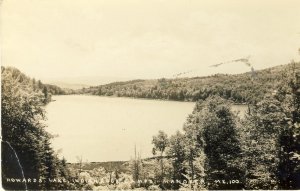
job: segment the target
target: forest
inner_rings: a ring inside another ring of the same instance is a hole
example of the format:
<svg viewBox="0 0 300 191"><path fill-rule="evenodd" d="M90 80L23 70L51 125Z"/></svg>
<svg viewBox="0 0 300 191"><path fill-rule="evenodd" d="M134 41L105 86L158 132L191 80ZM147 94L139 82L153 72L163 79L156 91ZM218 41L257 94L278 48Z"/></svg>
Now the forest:
<svg viewBox="0 0 300 191"><path fill-rule="evenodd" d="M78 158L78 162L71 164L64 159L60 159L51 146L51 140L53 136L46 131L46 126L43 122L46 116L44 106L51 101L51 95L74 93L70 90L65 90L53 85L48 85L28 77L15 68L7 67L1 67L1 91L2 161L2 184L5 189L22 190L28 189L57 190L64 189L105 190L109 189L164 190L257 189L300 189L300 63L293 62L289 64L259 71L253 76L248 73L236 75L219 74L207 77L149 80L137 80L126 82L118 82L105 85L87 88L74 92L84 94L159 99L185 101L196 101L195 107L184 123L183 128L173 135L169 135L162 131L153 136L153 157L143 159L138 151L133 151L134 157L129 161L98 163L85 163L82 158ZM233 103L249 104L249 109L247 115L242 119L230 109ZM15 179L26 180L17 183ZM34 180L28 181L27 176Z"/></svg>
<svg viewBox="0 0 300 191"><path fill-rule="evenodd" d="M45 118L44 106L51 101L51 94L64 94L63 90L57 86L44 84L39 80L37 81L26 76L17 69L10 67L1 67L1 75L2 79L1 84L1 118L2 140L2 185L4 189L13 190L26 190L47 189L54 190L70 188L77 188L73 185L64 183L64 184L49 183L48 179L61 178L69 178L69 172L67 167L66 160L57 158L57 153L51 148L51 141L52 135L47 132L45 124L42 122ZM22 181L18 183L14 182L17 179ZM30 181L25 177L30 177Z"/></svg>
<svg viewBox="0 0 300 191"><path fill-rule="evenodd" d="M262 70L257 70L254 74L250 72L242 74L231 75L227 74L217 74L210 76L203 77L181 78L167 79L165 78L149 80L135 80L123 82L116 82L104 85L89 87L91 88L84 88L76 91L75 93L82 94L86 94L104 96L131 97L137 98L160 99L165 100L188 101L196 101L200 99L203 100L213 95L217 95L227 100L230 100L236 103L242 104L249 103L256 103L264 98L265 94L277 90L280 86L283 80L287 79L287 70L293 66L296 71L300 69L299 63L290 63L290 64L278 66Z"/></svg>

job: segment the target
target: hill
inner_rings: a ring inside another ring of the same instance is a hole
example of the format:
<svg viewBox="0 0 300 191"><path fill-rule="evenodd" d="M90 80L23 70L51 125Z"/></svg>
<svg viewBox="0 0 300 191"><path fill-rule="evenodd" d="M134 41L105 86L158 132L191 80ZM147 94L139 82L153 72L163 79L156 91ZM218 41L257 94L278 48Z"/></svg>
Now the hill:
<svg viewBox="0 0 300 191"><path fill-rule="evenodd" d="M34 92L38 92L44 95L44 102L45 104L51 101L51 96L54 95L61 95L71 93L72 90L66 89L64 89L55 85L43 83L41 80L36 80L35 78L31 78L26 75L19 70L13 67L3 67L2 65L1 69L2 73L5 71L9 73L10 73L11 77L16 81L18 81L27 85L31 87Z"/></svg>
<svg viewBox="0 0 300 191"><path fill-rule="evenodd" d="M122 82L117 82L106 84L107 85L92 86L88 88L83 88L75 92L79 94L86 94L104 96L131 97L138 98L161 99L165 100L188 101L196 101L200 99L204 100L212 95L217 95L228 100L232 100L233 102L242 104L248 102L255 103L263 99L264 95L268 93L271 93L279 88L281 81L285 79L288 71L293 69L298 70L300 69L300 63L289 63L291 64L282 65L262 70L255 71L255 74L249 72L235 75L223 74L216 74L211 76L186 78L165 79L141 80L142 79Z"/></svg>

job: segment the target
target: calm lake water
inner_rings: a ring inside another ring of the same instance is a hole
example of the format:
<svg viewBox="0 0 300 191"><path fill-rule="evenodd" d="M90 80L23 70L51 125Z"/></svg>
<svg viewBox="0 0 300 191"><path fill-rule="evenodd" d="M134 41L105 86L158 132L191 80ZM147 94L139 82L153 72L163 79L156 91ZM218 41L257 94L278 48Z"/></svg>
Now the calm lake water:
<svg viewBox="0 0 300 191"><path fill-rule="evenodd" d="M151 100L124 98L101 97L97 96L71 95L66 96L53 96L54 102L52 102L46 107L47 115L48 132L60 135L52 141L53 147L57 150L62 148L61 155L65 157L69 162L76 162L76 156L82 156L84 161L94 162L107 161L129 160L131 156L134 156L134 146L136 143L137 151L141 152L142 157L152 156L152 136L157 134L159 130L163 130L169 135L174 134L177 130L181 130L186 118L192 111L195 103Z"/></svg>
<svg viewBox="0 0 300 191"><path fill-rule="evenodd" d="M60 150L60 156L64 156L68 162L76 162L76 156L82 156L83 161L94 162L128 160L134 156L134 144L137 148L137 151L141 152L142 158L152 156L152 136L157 134L159 130L163 130L169 135L173 134L178 130L182 130L182 127L187 117L192 111L195 103L191 102L183 102L120 98L92 96L78 95L68 95L64 96L53 96L54 101L46 106L48 130L49 132L59 136L52 140L52 144L55 150ZM242 115L246 111L245 106L236 106L233 110L240 111Z"/></svg>

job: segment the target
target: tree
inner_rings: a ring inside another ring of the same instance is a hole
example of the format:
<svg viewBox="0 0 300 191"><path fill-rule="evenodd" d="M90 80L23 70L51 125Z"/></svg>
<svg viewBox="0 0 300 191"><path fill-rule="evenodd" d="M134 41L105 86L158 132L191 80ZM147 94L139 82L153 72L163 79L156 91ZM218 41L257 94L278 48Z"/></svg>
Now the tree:
<svg viewBox="0 0 300 191"><path fill-rule="evenodd" d="M50 140L52 137L45 129L45 125L41 122L45 115L43 107L44 96L41 91L35 91L32 84L32 80L15 68L6 67L8 68L1 67L1 78L2 76L1 87L2 92L1 101L1 115L2 137L3 143L7 143L13 151L15 158L20 166L22 167L22 176L20 177L18 173L14 174L10 169L14 169L11 162L7 160L7 153L2 150L2 167L5 166L2 170L3 187L6 189L16 189L16 184L10 184L6 182L7 178L13 177L16 178L29 177L44 180L61 177L58 166L59 160L50 146ZM27 189L52 189L59 188L54 184L50 185L45 181L39 182L35 184L28 184Z"/></svg>
<svg viewBox="0 0 300 191"><path fill-rule="evenodd" d="M242 181L239 179L243 176L243 172L240 165L238 161L241 156L241 152L240 143L238 138L236 122L236 116L232 113L230 109L230 105L224 100L219 97L214 96L209 98L208 98L204 104L204 108L201 110L202 116L200 125L203 130L204 149L205 157L206 155L205 166L206 182L210 183L209 188L216 189L232 189L241 188L240 184L233 185L227 184L223 184L215 183L216 180L223 180L227 181L232 180L237 180Z"/></svg>
<svg viewBox="0 0 300 191"><path fill-rule="evenodd" d="M152 144L154 144L153 154L155 155L157 150L158 151L160 152L160 157L159 157L161 168L161 180L163 180L165 174L164 170L163 161L163 155L166 149L169 144L169 142L168 137L166 133L162 131L159 131L157 136L153 136Z"/></svg>
<svg viewBox="0 0 300 191"><path fill-rule="evenodd" d="M297 75L295 63L282 74L282 79L277 89L270 94L264 97L264 99L252 107L252 113L248 115L243 123L244 134L243 141L244 139L243 149L247 167L246 180L246 189L299 189L300 167L300 148L299 143L300 139L299 122L299 91L299 80L297 83Z"/></svg>
<svg viewBox="0 0 300 191"><path fill-rule="evenodd" d="M205 175L204 170L204 164L205 158L204 149L203 130L200 126L200 123L202 119L201 113L200 111L202 110L203 106L202 107L203 101L198 101L200 102L197 102L193 112L187 119L187 120L184 125L184 132L185 130L184 138L185 148L184 146L185 152L186 175L189 176L192 181L196 180L203 179Z"/></svg>
<svg viewBox="0 0 300 191"><path fill-rule="evenodd" d="M48 103L51 99L51 95L48 93L48 89L45 85L43 89L44 99L44 104Z"/></svg>
<svg viewBox="0 0 300 191"><path fill-rule="evenodd" d="M172 175L173 180L177 180L181 181L185 179L184 174L186 174L184 164L183 166L185 159L185 142L184 135L178 131L176 131L178 132L174 135L170 137L169 148L167 152L168 155L172 157L171 159L172 161L173 171ZM175 185L173 185L172 189L177 189L179 188L179 184Z"/></svg>
<svg viewBox="0 0 300 191"><path fill-rule="evenodd" d="M145 173L143 166L143 161L142 161L140 153L136 151L136 147L135 145L134 152L134 159L131 159L130 162L130 168L132 176L134 183L132 186L136 188L145 186L147 185L143 183L139 183L140 180L146 180Z"/></svg>
<svg viewBox="0 0 300 191"><path fill-rule="evenodd" d="M281 132L280 137L280 150L279 175L279 183L280 189L299 189L300 187L299 178L300 180L300 72L295 70L295 61L294 65L290 72L286 72L290 75L287 79L285 84L282 84L281 88L275 96L281 103L283 108L286 115L285 122L287 123Z"/></svg>
<svg viewBox="0 0 300 191"><path fill-rule="evenodd" d="M274 99L272 96L268 96L262 101L255 105L250 115L246 117L246 119L243 124L245 129L244 132L244 137L243 139L245 142L243 150L246 161L246 178L247 180L245 185L247 189L278 189L279 184L278 175L278 169L280 158L280 143L279 141L280 135L285 125L285 121L286 116L282 109L281 104L278 100Z"/></svg>

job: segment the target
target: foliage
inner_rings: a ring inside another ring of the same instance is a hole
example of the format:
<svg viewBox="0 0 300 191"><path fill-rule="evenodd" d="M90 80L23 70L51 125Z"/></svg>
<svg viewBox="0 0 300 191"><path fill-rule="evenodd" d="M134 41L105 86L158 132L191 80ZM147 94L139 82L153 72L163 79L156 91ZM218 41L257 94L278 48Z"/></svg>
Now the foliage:
<svg viewBox="0 0 300 191"><path fill-rule="evenodd" d="M300 149L299 144L299 99L299 76L296 67L296 63L292 63L291 68L281 77L285 79L280 83L280 88L272 94L267 95L264 99L253 107L250 115L248 115L243 123L241 138L243 141L243 148L244 158L242 161L247 167L245 188L250 189L299 189L300 167L300 158L298 157Z"/></svg>
<svg viewBox="0 0 300 191"><path fill-rule="evenodd" d="M300 185L299 181L300 177L300 71L296 69L296 63L292 63L294 64L289 75L290 76L285 84L282 84L281 92L277 92L276 98L280 100L283 109L286 116L285 121L285 125L282 131L281 131L279 143L281 147L280 159L279 168L279 175L278 173L279 181L279 187L282 189L300 189Z"/></svg>
<svg viewBox="0 0 300 191"><path fill-rule="evenodd" d="M282 78L286 71L291 65L290 63L289 65L279 66L259 71L256 71L256 77L254 81L249 73L234 75L220 74L204 77L182 78L168 79L164 78L155 80L135 80L124 82L116 82L108 84L86 88L76 91L76 93L85 94L89 94L103 96L134 97L137 98L162 99L166 100L189 101L196 101L201 99L204 100L213 95L217 95L227 100L231 100L237 103L256 103L262 100L265 94L269 93L276 89L280 88L280 85L284 78ZM300 64L296 62L296 68L300 69Z"/></svg>
<svg viewBox="0 0 300 191"><path fill-rule="evenodd" d="M173 171L172 175L172 179L175 180L182 180L184 179L183 174L187 173L186 172L186 170L183 164L186 158L185 155L185 144L184 135L178 131L176 131L178 132L174 135L170 137L170 144L169 148L167 152L169 156L172 156L172 167L173 167L172 171Z"/></svg>
<svg viewBox="0 0 300 191"><path fill-rule="evenodd" d="M153 136L152 144L154 144L153 153L155 156L157 150L158 151L160 152L160 156L159 158L161 171L160 178L163 182L165 175L164 164L163 159L163 155L166 149L169 144L169 142L168 137L166 133L162 131L159 131L157 136Z"/></svg>
<svg viewBox="0 0 300 191"><path fill-rule="evenodd" d="M23 187L30 189L58 189L62 186L73 188L71 185L63 184L50 183L49 179L68 179L68 171L66 168L65 160L59 160L56 154L50 146L50 140L52 136L45 130L45 125L41 121L45 116L43 106L51 98L51 94L45 91L45 87L41 82L39 87L33 86L37 83L32 83L32 80L16 69L12 68L6 68L2 67L1 70L2 81L1 86L2 93L1 100L1 116L2 138L2 180L4 188L11 189L20 189ZM40 180L35 183L19 184L10 184L6 178L17 178L21 179L26 178ZM19 161L20 169L13 169L14 161ZM11 158L10 157L12 152L16 154ZM18 171L22 171L21 175Z"/></svg>
<svg viewBox="0 0 300 191"><path fill-rule="evenodd" d="M184 133L178 132L169 139L167 147L167 157L170 157L172 166L171 172L173 178L184 180L189 180L184 184L180 184L180 189L243 189L297 189L300 187L298 181L300 177L300 148L299 144L300 132L299 128L300 114L300 75L297 67L300 63L294 63L294 66L290 65L282 76L277 89L271 91L267 94L258 102L254 102L249 105L249 112L243 120L239 119L236 115L231 112L231 107L229 102L217 96L211 96L204 101L200 100L197 102L193 112L187 119L183 129ZM193 184L193 180L200 180L205 179L204 184L200 185ZM235 184L231 183L235 180Z"/></svg>
<svg viewBox="0 0 300 191"><path fill-rule="evenodd" d="M247 165L246 188L251 189L278 189L277 171L280 159L279 153L280 151L279 136L281 131L285 116L279 102L271 97L267 97L262 101L257 104L252 111L251 115L247 117L244 123L245 132L244 133L244 143L243 147L245 160L245 164Z"/></svg>
<svg viewBox="0 0 300 191"><path fill-rule="evenodd" d="M159 131L158 135L157 136L153 136L152 144L153 142L154 146L153 151L154 156L157 150L160 151L160 155L162 156L165 150L169 143L169 141L166 133L162 131Z"/></svg>
<svg viewBox="0 0 300 191"><path fill-rule="evenodd" d="M219 97L211 97L203 102L201 101L196 104L193 114L189 116L184 126L184 134L178 132L169 139L169 141L157 141L160 140L166 140L166 136L161 131L153 142L157 145L163 145L164 149L166 144L156 144L162 142L168 142L167 155L171 158L172 164L172 179L180 181L182 184L174 184L172 188L178 189L181 185L181 188L198 189L210 188L211 189L233 189L240 188L241 184L233 185L224 185L215 183L215 180L228 180L235 179L239 180L243 175L243 172L239 163L238 162L241 157L241 151L236 128L237 117L231 112L229 103Z"/></svg>
<svg viewBox="0 0 300 191"><path fill-rule="evenodd" d="M18 70L11 68L2 68L2 102L1 106L3 147L6 155L2 158L3 163L2 178L13 176L24 177L39 177L43 180L75 177L79 179L91 180L95 182L52 184L46 181L33 185L19 185L16 189L21 189L26 186L32 189L72 189L77 188L98 190L119 189L147 189L151 190L168 189L193 190L214 189L299 189L300 167L300 64L294 62L288 65L257 71L257 78L251 79L249 74L231 75L215 75L208 77L185 78L150 80L135 80L127 82L118 82L100 86L82 89L76 92L96 95L117 96L188 101L197 101L194 110L187 118L182 130L170 136L160 130L152 141L154 158L141 159L140 155L135 153L135 158L128 162L104 163L100 165L93 163L68 165L65 160L58 159L50 144L51 135L45 131L45 125L40 122L46 116L42 107L51 100L51 95L69 93L66 91L27 77ZM248 103L249 111L244 119L239 119L231 110L231 102L240 103ZM10 149L8 143L12 146L20 160L24 175L20 174L16 161L9 163L9 159L14 157L14 153ZM141 184L140 180L152 180ZM103 183L96 180L108 180ZM238 182L232 183L233 179Z"/></svg>
<svg viewBox="0 0 300 191"><path fill-rule="evenodd" d="M241 154L240 143L238 139L237 128L236 122L237 118L230 109L230 105L224 100L219 97L211 97L204 103L204 107L201 111L201 115L200 130L201 128L204 143L205 165L206 183L209 183L208 188L213 189L237 189L241 185L230 185L215 183L216 181L223 180L227 181L232 180L237 180L241 181L239 177L242 177L243 173L242 169L238 161L241 159Z"/></svg>

